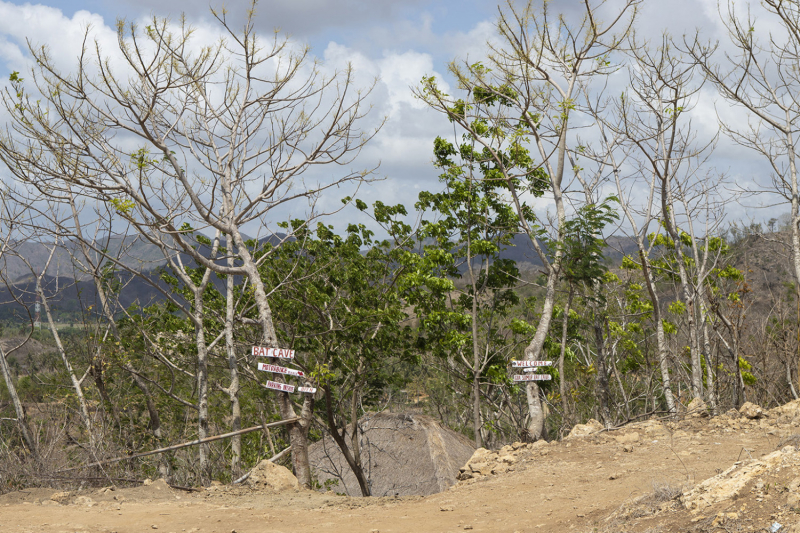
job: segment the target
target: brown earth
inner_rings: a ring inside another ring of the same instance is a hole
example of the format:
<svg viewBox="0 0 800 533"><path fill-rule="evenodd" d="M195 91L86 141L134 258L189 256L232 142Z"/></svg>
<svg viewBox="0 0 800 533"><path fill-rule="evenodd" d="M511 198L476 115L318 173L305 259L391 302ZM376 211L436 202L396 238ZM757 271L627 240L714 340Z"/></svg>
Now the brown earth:
<svg viewBox="0 0 800 533"><path fill-rule="evenodd" d="M138 532L151 531L204 533L303 532L478 532L712 532L767 531L774 522L781 524L780 533L800 530L800 475L800 401L747 418L735 412L711 419L694 416L678 422L645 421L607 432L594 425L578 426L564 442L508 446L494 453L479 450L460 475L462 481L447 491L427 497L355 498L291 489L278 492L250 487L214 485L198 494L171 489L160 480L134 489L97 489L68 493L37 489L0 496L0 531L15 533Z"/></svg>

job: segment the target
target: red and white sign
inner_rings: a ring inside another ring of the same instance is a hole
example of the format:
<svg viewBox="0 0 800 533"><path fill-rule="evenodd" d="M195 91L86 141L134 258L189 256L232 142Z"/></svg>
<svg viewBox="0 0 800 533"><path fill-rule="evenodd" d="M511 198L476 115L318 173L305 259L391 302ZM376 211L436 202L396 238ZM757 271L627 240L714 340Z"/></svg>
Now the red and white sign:
<svg viewBox="0 0 800 533"><path fill-rule="evenodd" d="M274 348L263 347L257 346L252 346L252 355L262 357L271 357L278 358L291 359L295 357L295 350L288 349Z"/></svg>
<svg viewBox="0 0 800 533"><path fill-rule="evenodd" d="M258 363L258 370L268 372L285 374L299 377L303 377L305 376L304 372L297 370L292 369L274 365L263 363Z"/></svg>
<svg viewBox="0 0 800 533"><path fill-rule="evenodd" d="M298 387L297 390L302 393L315 393L317 389L313 387Z"/></svg>
<svg viewBox="0 0 800 533"><path fill-rule="evenodd" d="M552 379L552 376L548 374L529 374L525 375L513 375L513 382L536 381L548 381Z"/></svg>
<svg viewBox="0 0 800 533"><path fill-rule="evenodd" d="M517 360L511 360L512 365L511 366L516 368L525 367L536 367L551 366L553 361L541 361L523 360L521 361Z"/></svg>
<svg viewBox="0 0 800 533"><path fill-rule="evenodd" d="M290 393L294 392L295 388L294 386L280 383L272 381L266 381L266 388Z"/></svg>

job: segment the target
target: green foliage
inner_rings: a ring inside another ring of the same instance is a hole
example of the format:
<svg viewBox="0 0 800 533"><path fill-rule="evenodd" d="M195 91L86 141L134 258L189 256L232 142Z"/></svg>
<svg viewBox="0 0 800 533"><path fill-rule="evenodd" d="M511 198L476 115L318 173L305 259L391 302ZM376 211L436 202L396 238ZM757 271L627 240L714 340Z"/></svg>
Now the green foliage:
<svg viewBox="0 0 800 533"><path fill-rule="evenodd" d="M611 196L599 204L589 204L580 208L574 217L566 221L563 226L561 239L557 242L551 244L556 248L560 248L564 255L564 267L562 275L569 283L580 283L591 284L602 279L608 270L603 261L603 251L604 241L602 237L602 232L605 227L619 218L611 204L619 201L616 197Z"/></svg>

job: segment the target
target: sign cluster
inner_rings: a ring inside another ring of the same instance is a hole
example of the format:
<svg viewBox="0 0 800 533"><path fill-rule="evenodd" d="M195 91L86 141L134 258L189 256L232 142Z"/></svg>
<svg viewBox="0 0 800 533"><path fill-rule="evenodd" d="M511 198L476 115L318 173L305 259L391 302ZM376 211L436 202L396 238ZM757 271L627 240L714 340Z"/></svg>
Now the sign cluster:
<svg viewBox="0 0 800 533"><path fill-rule="evenodd" d="M256 357L265 357L294 360L295 351L289 349L271 348L256 346L252 346L252 355ZM258 362L257 366L258 370L268 372L305 378L305 373L299 370L284 367L272 364ZM297 387L293 385L267 380L265 387L271 389L291 393L296 391L302 393L315 393L317 389L313 387Z"/></svg>
<svg viewBox="0 0 800 533"><path fill-rule="evenodd" d="M539 367L552 366L552 361L513 360L510 365L514 368L522 368L526 375L513 375L513 382L544 381L548 381L552 379L552 376L548 374L538 374L532 373Z"/></svg>

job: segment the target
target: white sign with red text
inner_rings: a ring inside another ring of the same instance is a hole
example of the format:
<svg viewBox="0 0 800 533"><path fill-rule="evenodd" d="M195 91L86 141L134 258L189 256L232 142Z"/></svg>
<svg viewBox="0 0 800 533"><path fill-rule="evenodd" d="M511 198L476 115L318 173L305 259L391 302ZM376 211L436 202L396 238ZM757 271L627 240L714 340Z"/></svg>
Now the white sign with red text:
<svg viewBox="0 0 800 533"><path fill-rule="evenodd" d="M290 393L294 392L295 388L294 386L271 381L266 381L266 388Z"/></svg>
<svg viewBox="0 0 800 533"><path fill-rule="evenodd" d="M521 360L523 361L515 360L511 360L512 365L511 366L516 368L525 367L534 367L551 366L553 361L543 361Z"/></svg>
<svg viewBox="0 0 800 533"><path fill-rule="evenodd" d="M513 382L534 381L548 381L552 379L552 376L547 374L529 374L525 375L513 375Z"/></svg>
<svg viewBox="0 0 800 533"><path fill-rule="evenodd" d="M302 393L315 393L317 389L313 387L298 387L297 390Z"/></svg>
<svg viewBox="0 0 800 533"><path fill-rule="evenodd" d="M265 357L269 357L289 359L293 359L295 356L295 350L288 349L274 348L263 347L257 346L252 346L252 356Z"/></svg>
<svg viewBox="0 0 800 533"><path fill-rule="evenodd" d="M299 377L303 377L305 376L304 372L280 366L263 363L258 363L258 370L268 372L285 374Z"/></svg>

